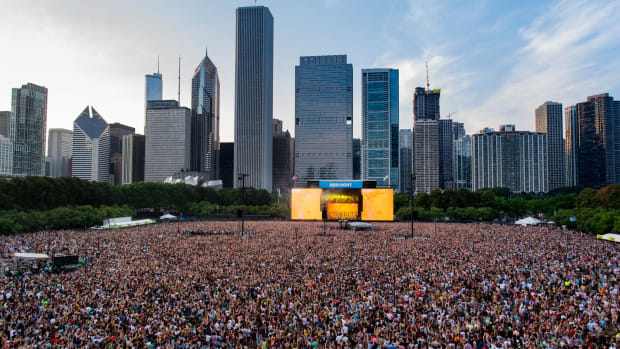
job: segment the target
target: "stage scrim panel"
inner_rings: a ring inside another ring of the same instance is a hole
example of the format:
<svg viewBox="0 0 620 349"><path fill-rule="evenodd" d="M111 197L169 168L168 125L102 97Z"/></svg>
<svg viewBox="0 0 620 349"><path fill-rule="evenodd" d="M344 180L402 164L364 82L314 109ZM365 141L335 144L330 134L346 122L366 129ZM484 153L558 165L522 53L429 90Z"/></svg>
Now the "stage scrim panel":
<svg viewBox="0 0 620 349"><path fill-rule="evenodd" d="M322 220L321 203L321 197L322 189L293 188L291 198L291 219L306 220Z"/></svg>
<svg viewBox="0 0 620 349"><path fill-rule="evenodd" d="M358 203L327 203L327 219L332 220L356 220L358 215Z"/></svg>
<svg viewBox="0 0 620 349"><path fill-rule="evenodd" d="M367 221L393 221L393 189L361 189L362 193L363 201L362 220Z"/></svg>

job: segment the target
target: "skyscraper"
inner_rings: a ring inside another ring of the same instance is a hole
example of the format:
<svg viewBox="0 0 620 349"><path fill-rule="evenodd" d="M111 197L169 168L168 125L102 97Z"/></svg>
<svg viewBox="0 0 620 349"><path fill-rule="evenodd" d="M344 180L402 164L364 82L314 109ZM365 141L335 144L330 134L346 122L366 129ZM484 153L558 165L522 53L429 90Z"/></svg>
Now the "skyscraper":
<svg viewBox="0 0 620 349"><path fill-rule="evenodd" d="M190 108L180 107L177 100L165 100L161 101L149 101L147 107L145 131L145 182L162 182L168 177L182 170L189 171L190 165L191 114Z"/></svg>
<svg viewBox="0 0 620 349"><path fill-rule="evenodd" d="M399 163L400 167L399 182L399 191L402 193L407 193L411 191L412 184L411 175L413 172L413 132L409 129L401 129L399 135L399 140L400 158Z"/></svg>
<svg viewBox="0 0 620 349"><path fill-rule="evenodd" d="M399 105L398 101L399 93L399 75L397 69L362 69L362 146L361 153L362 157L361 170L363 180L375 180L378 186L391 187L395 189L399 188Z"/></svg>
<svg viewBox="0 0 620 349"><path fill-rule="evenodd" d="M220 175L224 188L233 188L234 186L233 180L234 164L234 143L230 142L222 142L220 145L220 157L219 161Z"/></svg>
<svg viewBox="0 0 620 349"><path fill-rule="evenodd" d="M13 144L11 140L3 135L0 135L0 177L11 176L13 171L12 172L13 166Z"/></svg>
<svg viewBox="0 0 620 349"><path fill-rule="evenodd" d="M578 176L577 167L578 157L577 159L578 151L578 143L579 135L578 137L579 128L576 105L564 108L565 142L565 176L566 186L572 187L573 186L577 186Z"/></svg>
<svg viewBox="0 0 620 349"><path fill-rule="evenodd" d="M50 159L51 163L50 174L51 177L66 177L71 176L70 164L72 153L72 144L73 132L69 130L57 128L49 129L48 142L48 150L47 155Z"/></svg>
<svg viewBox="0 0 620 349"><path fill-rule="evenodd" d="M309 180L318 180L349 179L353 178L352 159L353 125L353 80L352 65L347 62L347 55L333 55L331 56L308 56L300 57L300 65L295 67L295 174L298 178L297 185L304 186Z"/></svg>
<svg viewBox="0 0 620 349"><path fill-rule="evenodd" d="M464 135L453 142L453 165L454 189L456 190L462 188L472 189L471 164L471 137L468 135Z"/></svg>
<svg viewBox="0 0 620 349"><path fill-rule="evenodd" d="M578 175L577 185L586 187L599 188L609 184L620 183L620 114L617 107L617 102L607 93L587 97L587 101L576 105L579 130L578 137L577 171Z"/></svg>
<svg viewBox="0 0 620 349"><path fill-rule="evenodd" d="M235 187L241 186L241 182L236 180L239 174L248 174L244 185L272 191L272 146L273 136L272 129L273 99L273 49L274 25L273 18L268 8L263 6L237 7L236 16L235 95L234 180Z"/></svg>
<svg viewBox="0 0 620 349"><path fill-rule="evenodd" d="M121 184L129 184L144 181L145 153L145 136L138 134L129 134L122 136L122 157L121 155L122 163L121 170L122 174L121 179Z"/></svg>
<svg viewBox="0 0 620 349"><path fill-rule="evenodd" d="M549 190L557 189L565 186L564 149L563 139L562 114L562 104L548 101L538 107L535 112L536 132L547 134L547 149L549 153L547 165L549 178Z"/></svg>
<svg viewBox="0 0 620 349"><path fill-rule="evenodd" d="M191 160L191 169L203 173L206 180L219 179L218 166L219 145L220 97L220 84L217 69L205 51L205 56L195 70L192 79L192 114L191 147L192 151Z"/></svg>
<svg viewBox="0 0 620 349"><path fill-rule="evenodd" d="M452 123L453 135L453 139L456 140L457 140L466 135L464 124L465 123L453 121Z"/></svg>
<svg viewBox="0 0 620 349"><path fill-rule="evenodd" d="M4 136L4 137L8 138L10 137L11 111L0 111L0 136Z"/></svg>
<svg viewBox="0 0 620 349"><path fill-rule="evenodd" d="M110 134L110 183L116 185L122 184L122 165L123 137L126 135L131 135L135 134L135 128L118 123L109 124Z"/></svg>
<svg viewBox="0 0 620 349"><path fill-rule="evenodd" d="M440 175L440 189L454 189L453 168L453 151L454 131L452 119L439 119L439 139L440 147L439 145Z"/></svg>
<svg viewBox="0 0 620 349"><path fill-rule="evenodd" d="M149 74L145 75L145 109L146 107L146 103L150 101L158 100L162 100L162 89L163 85L162 76L159 72L157 73Z"/></svg>
<svg viewBox="0 0 620 349"><path fill-rule="evenodd" d="M109 182L110 131L107 123L93 107L87 106L81 114L76 119L73 124L72 155L72 176L91 181L105 182Z"/></svg>
<svg viewBox="0 0 620 349"><path fill-rule="evenodd" d="M44 174L47 109L47 88L30 83L19 88L12 89L12 107L11 114L10 139L13 144L13 175L24 176L40 176Z"/></svg>
<svg viewBox="0 0 620 349"><path fill-rule="evenodd" d="M294 169L295 152L294 145L295 139L291 137L288 131L282 131L282 121L280 120L274 119L273 154L273 189L275 193L279 189L281 193L288 192L292 186L292 180Z"/></svg>
<svg viewBox="0 0 620 349"><path fill-rule="evenodd" d="M505 187L516 193L543 193L548 191L547 156L547 134L524 131L516 131L513 125L505 125L500 127L500 132L490 131L472 135L472 187L474 191L487 188Z"/></svg>
<svg viewBox="0 0 620 349"><path fill-rule="evenodd" d="M440 89L428 90L418 86L415 90L413 103L414 107L414 165L416 177L416 190L419 192L428 192L441 187L440 141L439 110Z"/></svg>

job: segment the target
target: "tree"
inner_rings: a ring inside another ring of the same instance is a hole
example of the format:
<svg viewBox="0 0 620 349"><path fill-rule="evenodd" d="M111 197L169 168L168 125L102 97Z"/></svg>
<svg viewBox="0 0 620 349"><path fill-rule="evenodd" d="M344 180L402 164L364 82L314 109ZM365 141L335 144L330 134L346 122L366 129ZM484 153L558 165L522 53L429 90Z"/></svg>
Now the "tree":
<svg viewBox="0 0 620 349"><path fill-rule="evenodd" d="M596 190L589 188L584 188L579 194L576 201L577 207L582 208L596 208L601 206L601 203L599 199L596 194L597 194Z"/></svg>

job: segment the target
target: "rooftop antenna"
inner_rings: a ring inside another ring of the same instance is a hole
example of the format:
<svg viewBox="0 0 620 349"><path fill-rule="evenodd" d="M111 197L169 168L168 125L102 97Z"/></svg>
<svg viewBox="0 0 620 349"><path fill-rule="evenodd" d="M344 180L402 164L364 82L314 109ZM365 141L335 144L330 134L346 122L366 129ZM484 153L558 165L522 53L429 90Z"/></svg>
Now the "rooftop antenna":
<svg viewBox="0 0 620 349"><path fill-rule="evenodd" d="M180 85L181 63L181 56L179 56L178 71L178 102L180 106Z"/></svg>
<svg viewBox="0 0 620 349"><path fill-rule="evenodd" d="M429 74L428 73L428 61L426 61L426 69L427 85L427 91L430 91Z"/></svg>
<svg viewBox="0 0 620 349"><path fill-rule="evenodd" d="M157 61L157 72L159 75L160 71L160 65L159 56L158 54Z"/></svg>

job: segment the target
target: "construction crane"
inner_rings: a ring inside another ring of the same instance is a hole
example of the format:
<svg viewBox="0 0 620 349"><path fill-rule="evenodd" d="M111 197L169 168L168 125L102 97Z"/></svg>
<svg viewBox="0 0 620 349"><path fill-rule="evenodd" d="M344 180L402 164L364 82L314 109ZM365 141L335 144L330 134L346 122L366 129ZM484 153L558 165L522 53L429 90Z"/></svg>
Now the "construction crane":
<svg viewBox="0 0 620 349"><path fill-rule="evenodd" d="M452 113L448 113L446 117L447 119L451 119L452 116L456 114L456 112L450 112Z"/></svg>

